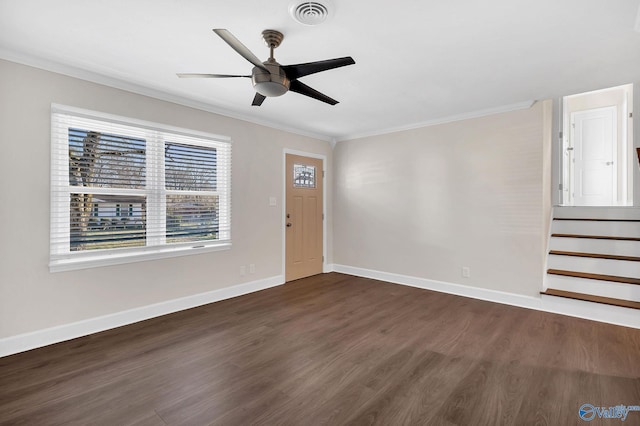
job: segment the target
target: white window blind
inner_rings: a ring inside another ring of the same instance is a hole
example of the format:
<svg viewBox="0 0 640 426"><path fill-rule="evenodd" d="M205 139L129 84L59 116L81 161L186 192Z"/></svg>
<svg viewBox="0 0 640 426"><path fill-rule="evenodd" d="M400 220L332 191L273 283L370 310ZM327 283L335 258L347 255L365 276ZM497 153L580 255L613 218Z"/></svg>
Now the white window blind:
<svg viewBox="0 0 640 426"><path fill-rule="evenodd" d="M52 109L51 249L50 270L65 270L193 253L204 250L227 248L231 245L230 224L231 207L230 202L231 144L228 138L151 123L55 105Z"/></svg>

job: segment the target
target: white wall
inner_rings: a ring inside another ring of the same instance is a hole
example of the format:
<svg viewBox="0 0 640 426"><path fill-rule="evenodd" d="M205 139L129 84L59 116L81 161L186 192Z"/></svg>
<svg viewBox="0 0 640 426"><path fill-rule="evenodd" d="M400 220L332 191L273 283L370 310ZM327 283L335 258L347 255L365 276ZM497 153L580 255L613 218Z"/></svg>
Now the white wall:
<svg viewBox="0 0 640 426"><path fill-rule="evenodd" d="M332 152L329 143L217 115L65 76L0 60L0 257L0 339L218 289L238 284L282 275L282 191L283 149L287 148L326 155L329 171L332 166ZM232 228L233 248L227 251L69 272L50 273L48 269L49 235L50 103L56 103L228 136L233 139L232 204ZM240 277L240 265L256 264L256 273ZM329 214L328 219L328 264L332 254L331 219ZM331 177L328 173L327 190L327 211L331 212ZM269 196L277 196L278 207L268 207Z"/></svg>
<svg viewBox="0 0 640 426"><path fill-rule="evenodd" d="M334 264L343 265L531 296L536 296L542 288L546 238L544 224L548 222L550 204L551 102L537 102L529 109L390 134L337 143L334 154ZM461 266L470 266L471 278L461 278Z"/></svg>

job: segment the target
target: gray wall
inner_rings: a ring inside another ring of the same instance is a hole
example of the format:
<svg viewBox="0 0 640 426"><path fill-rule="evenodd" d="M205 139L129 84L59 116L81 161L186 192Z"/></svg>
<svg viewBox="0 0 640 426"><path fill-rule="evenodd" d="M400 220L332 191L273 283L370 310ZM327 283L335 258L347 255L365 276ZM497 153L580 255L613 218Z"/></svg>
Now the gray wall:
<svg viewBox="0 0 640 426"><path fill-rule="evenodd" d="M528 109L418 129L337 143L334 154L334 263L368 269L533 296L537 295L542 286L546 243L546 225L550 213L551 101L537 103ZM471 278L462 278L461 266L469 266Z"/></svg>

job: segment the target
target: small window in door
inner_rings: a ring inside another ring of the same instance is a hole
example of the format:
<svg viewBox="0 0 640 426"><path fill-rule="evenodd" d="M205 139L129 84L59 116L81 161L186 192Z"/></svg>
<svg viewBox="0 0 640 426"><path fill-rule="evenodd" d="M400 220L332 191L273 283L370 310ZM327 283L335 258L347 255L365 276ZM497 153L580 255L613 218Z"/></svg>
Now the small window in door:
<svg viewBox="0 0 640 426"><path fill-rule="evenodd" d="M293 182L293 186L300 188L316 188L316 169L314 166L310 166L301 164L294 164L293 173L294 171Z"/></svg>

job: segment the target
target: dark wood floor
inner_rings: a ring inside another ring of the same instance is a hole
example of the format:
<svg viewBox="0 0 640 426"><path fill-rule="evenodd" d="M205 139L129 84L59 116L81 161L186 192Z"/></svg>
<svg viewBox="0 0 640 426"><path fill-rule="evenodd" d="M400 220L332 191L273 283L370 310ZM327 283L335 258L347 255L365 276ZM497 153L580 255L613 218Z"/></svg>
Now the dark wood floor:
<svg viewBox="0 0 640 426"><path fill-rule="evenodd" d="M583 402L597 406L640 405L640 330L632 329L475 300L333 273L300 280L275 288L0 359L0 424L25 425L77 424L117 425L238 425L261 424L273 425L360 424L401 425L413 424L452 425L584 425L577 412ZM640 412L630 412L625 425L640 425ZM619 420L596 420L587 424L618 424Z"/></svg>

